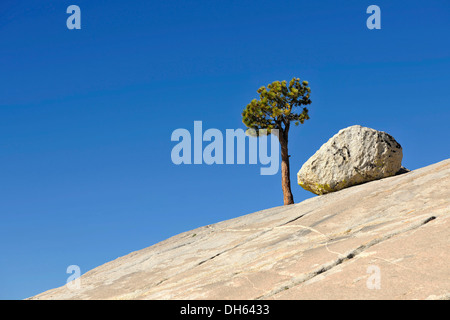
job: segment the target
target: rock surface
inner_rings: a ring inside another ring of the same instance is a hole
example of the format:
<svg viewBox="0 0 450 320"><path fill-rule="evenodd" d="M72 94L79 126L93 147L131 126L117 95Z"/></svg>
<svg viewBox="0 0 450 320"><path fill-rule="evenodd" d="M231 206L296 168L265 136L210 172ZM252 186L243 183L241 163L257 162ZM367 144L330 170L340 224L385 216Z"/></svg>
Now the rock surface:
<svg viewBox="0 0 450 320"><path fill-rule="evenodd" d="M294 205L272 208L182 233L147 248L134 252L98 267L81 276L79 290L64 286L42 293L30 299L450 299L450 187L450 159L436 164L400 175L375 181L310 199Z"/></svg>
<svg viewBox="0 0 450 320"><path fill-rule="evenodd" d="M304 163L297 175L299 185L305 189L319 195L337 191L351 186L395 175L401 168L401 164L403 155L401 145L397 143L393 137L384 132L356 125L341 130L324 144L321 147L315 154Z"/></svg>

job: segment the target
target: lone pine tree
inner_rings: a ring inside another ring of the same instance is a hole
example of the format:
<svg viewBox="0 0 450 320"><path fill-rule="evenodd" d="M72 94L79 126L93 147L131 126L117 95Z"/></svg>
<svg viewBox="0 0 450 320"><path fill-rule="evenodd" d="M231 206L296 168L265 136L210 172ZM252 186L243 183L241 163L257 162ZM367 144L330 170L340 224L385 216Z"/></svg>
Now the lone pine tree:
<svg viewBox="0 0 450 320"><path fill-rule="evenodd" d="M303 124L305 120L309 119L308 110L306 107L299 108L300 106L311 104L310 95L311 91L307 81L302 81L298 78L294 78L288 83L285 81L276 81L264 87L259 88L257 91L260 95L259 100L254 99L247 105L242 114L243 118L243 122L249 129L250 134L261 134L260 130L265 129L267 134L271 134L274 129L278 129L278 136L281 148L281 155L282 161L281 165L282 183L282 187L284 199L284 205L288 205L294 203L290 182L290 170L288 148L288 135L291 121L294 121L295 125Z"/></svg>

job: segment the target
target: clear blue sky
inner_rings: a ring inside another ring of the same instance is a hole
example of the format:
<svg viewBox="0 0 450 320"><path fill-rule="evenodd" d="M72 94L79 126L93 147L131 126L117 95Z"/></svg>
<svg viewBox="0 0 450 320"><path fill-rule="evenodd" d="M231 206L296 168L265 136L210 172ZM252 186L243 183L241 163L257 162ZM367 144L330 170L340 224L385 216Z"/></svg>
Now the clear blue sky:
<svg viewBox="0 0 450 320"><path fill-rule="evenodd" d="M325 142L340 129L357 124L388 132L403 146L403 166L415 169L449 158L450 82L450 1L416 1L355 0L341 1L233 1L117 1L111 0L31 1L1 0L0 7L0 299L22 299L66 283L68 265L79 265L82 273L111 260L188 230L282 204L281 176L260 176L260 165L174 165L169 155L175 143L170 141L172 131L178 128L193 130L193 121L202 120L204 129L245 128L240 119L242 110L257 95L256 89L273 81L297 77L309 81L311 89L310 121L290 131L291 177L295 202L314 196L296 185L296 173L304 162ZM66 8L73 3L81 7L82 30L68 30ZM367 7L372 4L381 7L381 31L366 28Z"/></svg>

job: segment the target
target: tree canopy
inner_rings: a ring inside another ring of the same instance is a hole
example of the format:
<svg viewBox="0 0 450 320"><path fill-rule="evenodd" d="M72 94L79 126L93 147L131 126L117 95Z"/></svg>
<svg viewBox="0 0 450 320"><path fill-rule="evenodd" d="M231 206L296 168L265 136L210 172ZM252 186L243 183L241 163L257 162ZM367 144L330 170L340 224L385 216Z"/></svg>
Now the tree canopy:
<svg viewBox="0 0 450 320"><path fill-rule="evenodd" d="M297 125L309 119L307 107L297 108L302 105L308 105L311 103L310 96L311 91L307 81L302 81L298 78L294 78L288 83L285 81L275 81L267 86L263 86L257 90L260 96L260 100L254 99L247 105L242 114L243 118L243 123L251 130L249 134L258 134L260 129L266 129L269 135L272 129L276 129L283 131L289 128L289 124L292 120Z"/></svg>

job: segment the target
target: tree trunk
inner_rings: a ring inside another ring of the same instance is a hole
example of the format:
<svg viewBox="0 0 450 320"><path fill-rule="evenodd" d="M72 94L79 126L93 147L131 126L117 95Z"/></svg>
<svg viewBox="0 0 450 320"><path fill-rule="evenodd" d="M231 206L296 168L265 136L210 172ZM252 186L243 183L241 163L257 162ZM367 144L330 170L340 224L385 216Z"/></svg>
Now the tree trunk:
<svg viewBox="0 0 450 320"><path fill-rule="evenodd" d="M284 205L294 204L293 196L291 191L290 174L290 169L288 149L288 133L289 127L285 127L287 128L279 133L279 140L281 148L281 160L282 158L281 166L282 186L284 202Z"/></svg>

